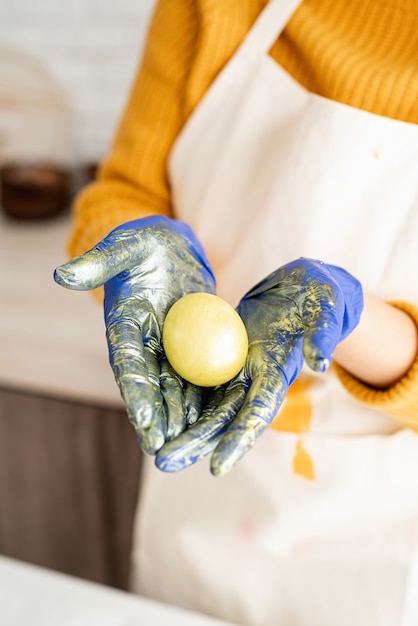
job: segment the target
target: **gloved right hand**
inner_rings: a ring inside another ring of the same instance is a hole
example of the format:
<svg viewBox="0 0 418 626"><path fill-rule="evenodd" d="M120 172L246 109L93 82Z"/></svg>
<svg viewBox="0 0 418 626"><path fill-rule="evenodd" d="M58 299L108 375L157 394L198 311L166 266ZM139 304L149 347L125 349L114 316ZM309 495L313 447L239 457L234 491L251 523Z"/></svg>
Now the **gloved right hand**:
<svg viewBox="0 0 418 626"><path fill-rule="evenodd" d="M290 386L301 372L304 362L315 372L325 372L330 365L335 348L358 324L363 308L363 291L361 283L344 269L312 259L300 258L277 269L256 285L242 298L237 308L247 330L249 342L248 356L243 368L232 381L208 392L202 414L197 423L163 446L156 455L156 465L164 471L175 472L191 465L212 451L211 472L218 476L227 474L250 449L270 425L277 414Z"/></svg>
<svg viewBox="0 0 418 626"><path fill-rule="evenodd" d="M176 436L200 415L203 390L184 381L173 371L164 354L161 337L164 320L169 308L181 297L192 292L215 293L215 278L202 246L189 226L184 223L162 216L152 216L123 224L115 229L93 249L61 266L55 270L54 278L58 284L73 290L92 290L104 284L105 290L104 310L110 362L130 419L142 448L145 452L153 454L168 440Z"/></svg>

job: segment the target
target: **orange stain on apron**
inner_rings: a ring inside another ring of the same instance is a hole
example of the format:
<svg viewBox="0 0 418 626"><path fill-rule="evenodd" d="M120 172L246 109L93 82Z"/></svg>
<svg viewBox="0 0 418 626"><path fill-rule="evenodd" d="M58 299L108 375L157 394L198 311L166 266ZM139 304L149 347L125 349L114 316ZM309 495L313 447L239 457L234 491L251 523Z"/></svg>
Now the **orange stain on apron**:
<svg viewBox="0 0 418 626"><path fill-rule="evenodd" d="M293 469L295 473L309 480L315 479L313 462L303 445L302 434L309 431L312 415L312 405L308 391L313 383L312 378L300 376L291 386L285 401L270 428L280 431L299 433L299 438L296 445L293 460Z"/></svg>

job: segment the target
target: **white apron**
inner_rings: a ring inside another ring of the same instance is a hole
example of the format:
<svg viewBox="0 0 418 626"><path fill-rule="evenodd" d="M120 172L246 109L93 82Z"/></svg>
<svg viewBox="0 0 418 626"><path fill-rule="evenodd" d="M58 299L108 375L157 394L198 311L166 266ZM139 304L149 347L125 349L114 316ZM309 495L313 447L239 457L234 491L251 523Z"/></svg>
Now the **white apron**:
<svg viewBox="0 0 418 626"><path fill-rule="evenodd" d="M179 474L167 475L154 468L153 459L147 459L134 536L132 588L142 594L243 624L254 626L418 626L418 436L377 411L362 406L346 392L332 373L317 376L306 371L311 415L304 434L269 429L227 478L211 477L206 459ZM372 114L317 96L305 90L267 54L299 3L294 0L271 0L232 59L223 69L187 123L170 154L169 171L177 217L191 224L204 246L217 274L218 293L235 305L243 293L272 270L302 255L342 266L361 280L365 290L383 298L418 301L418 127ZM314 481L294 472L293 461L300 437L314 467Z"/></svg>

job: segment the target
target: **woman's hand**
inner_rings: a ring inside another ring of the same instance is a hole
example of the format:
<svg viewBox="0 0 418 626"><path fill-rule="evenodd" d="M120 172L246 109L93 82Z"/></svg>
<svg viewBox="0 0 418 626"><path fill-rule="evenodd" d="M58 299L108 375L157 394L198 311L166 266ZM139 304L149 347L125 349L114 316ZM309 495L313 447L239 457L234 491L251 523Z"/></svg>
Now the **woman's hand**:
<svg viewBox="0 0 418 626"><path fill-rule="evenodd" d="M245 324L249 339L249 353L244 368L229 384L215 389L209 394L201 417L196 424L162 447L156 458L156 465L164 471L177 471L190 465L213 450L210 469L214 475L225 475L251 447L276 416L290 386L301 371L304 361L315 371L324 372L330 365L335 348L358 324L363 307L363 295L360 283L343 269L314 260L302 258L280 268L258 284L242 299L237 309Z"/></svg>
<svg viewBox="0 0 418 626"><path fill-rule="evenodd" d="M176 300L190 292L215 292L215 279L202 247L190 228L186 224L160 216L153 216L124 224L114 230L93 249L56 269L54 277L58 284L74 290L89 290L105 285L104 309L110 362L131 422L134 426L141 446L146 453L154 453L169 439L180 433L190 423L196 420L201 410L202 390L184 381L172 370L164 354L161 338L162 328L167 311Z"/></svg>

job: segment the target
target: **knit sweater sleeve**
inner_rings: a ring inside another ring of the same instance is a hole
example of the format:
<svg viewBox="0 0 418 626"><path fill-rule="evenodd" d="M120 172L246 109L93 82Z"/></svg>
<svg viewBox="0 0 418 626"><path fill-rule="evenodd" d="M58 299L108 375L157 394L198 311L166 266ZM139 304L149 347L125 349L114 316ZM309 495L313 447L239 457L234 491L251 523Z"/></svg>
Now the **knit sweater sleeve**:
<svg viewBox="0 0 418 626"><path fill-rule="evenodd" d="M219 70L228 60L264 5L266 0L231 0L225 4L199 0L158 0L151 22L143 57L109 155L100 169L98 180L80 193L75 203L68 252L71 257L79 255L92 247L111 230L122 223L152 214L173 215L166 166L169 153L190 112L196 105ZM388 390L379 390L368 387L338 366L334 367L344 387L360 401L389 414L405 426L418 430L418 357L407 374ZM392 304L404 310L418 323L418 306L400 302ZM277 60L282 63L287 59L281 57L278 48ZM346 12L346 3L341 3L342 11Z"/></svg>
<svg viewBox="0 0 418 626"><path fill-rule="evenodd" d="M151 214L172 215L170 192L166 172L167 156L185 121L184 100L185 86L192 62L199 30L195 3L190 0L159 0L153 14L141 63L136 76L109 155L100 168L98 180L84 189L76 199L73 209L73 223L67 251L71 257L80 255L92 247L111 230L122 223Z"/></svg>
<svg viewBox="0 0 418 626"><path fill-rule="evenodd" d="M342 384L348 392L361 402L384 412L392 417L403 426L418 431L418 355L409 370L402 378L389 388L382 390L369 387L351 375L340 366L334 364L333 366ZM410 303L396 301L389 304L402 310L411 316L418 326L418 306Z"/></svg>

